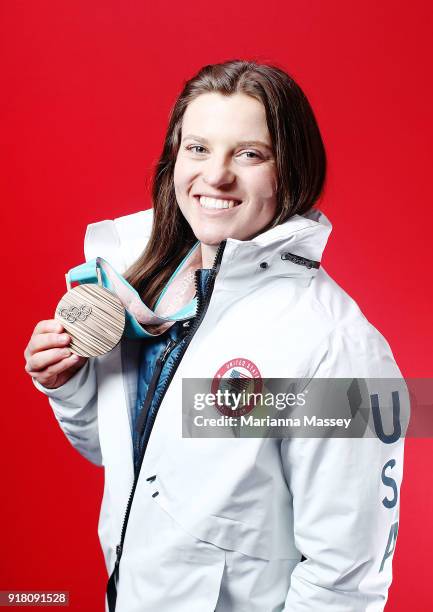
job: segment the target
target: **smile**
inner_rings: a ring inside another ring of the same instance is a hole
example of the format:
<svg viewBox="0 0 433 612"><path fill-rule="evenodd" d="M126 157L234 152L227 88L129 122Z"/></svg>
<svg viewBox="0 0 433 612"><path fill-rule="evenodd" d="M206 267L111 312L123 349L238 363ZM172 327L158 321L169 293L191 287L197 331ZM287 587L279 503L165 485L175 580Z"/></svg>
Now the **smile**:
<svg viewBox="0 0 433 612"><path fill-rule="evenodd" d="M196 200L197 199L201 207L207 209L230 209L240 205L242 201L234 200L227 200L218 198L214 198L205 196L196 196Z"/></svg>

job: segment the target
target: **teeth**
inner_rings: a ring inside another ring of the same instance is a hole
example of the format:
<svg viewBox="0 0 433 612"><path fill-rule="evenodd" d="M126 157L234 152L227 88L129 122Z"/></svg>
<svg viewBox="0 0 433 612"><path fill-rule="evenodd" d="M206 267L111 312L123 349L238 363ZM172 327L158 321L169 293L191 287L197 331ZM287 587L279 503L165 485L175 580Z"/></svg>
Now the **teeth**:
<svg viewBox="0 0 433 612"><path fill-rule="evenodd" d="M211 198L203 196L200 196L199 200L200 204L203 208L212 209L221 209L232 208L241 202L230 200L226 200Z"/></svg>

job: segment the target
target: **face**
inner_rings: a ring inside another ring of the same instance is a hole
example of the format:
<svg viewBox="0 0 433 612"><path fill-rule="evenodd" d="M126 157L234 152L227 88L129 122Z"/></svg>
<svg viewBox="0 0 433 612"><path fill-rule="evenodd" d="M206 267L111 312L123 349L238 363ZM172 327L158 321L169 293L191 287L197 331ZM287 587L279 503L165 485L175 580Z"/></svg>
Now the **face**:
<svg viewBox="0 0 433 612"><path fill-rule="evenodd" d="M197 97L188 105L183 118L181 143L174 170L174 185L178 205L197 238L204 245L217 245L226 238L249 239L260 233L276 215L276 167L264 107L261 102L242 93L227 96L217 93L206 93Z"/></svg>

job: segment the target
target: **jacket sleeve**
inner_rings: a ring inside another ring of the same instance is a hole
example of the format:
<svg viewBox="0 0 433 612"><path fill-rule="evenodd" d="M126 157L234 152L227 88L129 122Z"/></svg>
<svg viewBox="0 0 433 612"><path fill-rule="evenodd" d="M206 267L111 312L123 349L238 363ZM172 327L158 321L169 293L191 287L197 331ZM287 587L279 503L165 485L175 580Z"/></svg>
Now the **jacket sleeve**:
<svg viewBox="0 0 433 612"><path fill-rule="evenodd" d="M61 428L70 442L83 456L96 465L103 465L98 429L97 394L96 358L89 358L85 365L72 376L70 380L57 389L48 389L33 379L36 388L47 395L55 416ZM151 234L153 219L153 208L110 220L106 220L88 224L84 242L84 251L86 262L99 256L107 259L122 275L137 258L144 249Z"/></svg>
<svg viewBox="0 0 433 612"><path fill-rule="evenodd" d="M74 448L89 461L99 466L103 464L99 441L97 407L97 385L94 358L89 358L85 365L72 376L66 383L55 389L46 388L34 379L32 379L37 389L47 395L48 399L59 425Z"/></svg>
<svg viewBox="0 0 433 612"><path fill-rule="evenodd" d="M384 609L392 576L392 558L398 530L399 499L403 465L403 439L382 441L377 435L361 438L295 438L283 440L281 447L283 467L293 499L295 545L305 559L299 562L293 571L284 609L291 612L377 612ZM388 345L379 332L366 323L354 329L346 328L335 331L316 373L316 378L402 378Z"/></svg>

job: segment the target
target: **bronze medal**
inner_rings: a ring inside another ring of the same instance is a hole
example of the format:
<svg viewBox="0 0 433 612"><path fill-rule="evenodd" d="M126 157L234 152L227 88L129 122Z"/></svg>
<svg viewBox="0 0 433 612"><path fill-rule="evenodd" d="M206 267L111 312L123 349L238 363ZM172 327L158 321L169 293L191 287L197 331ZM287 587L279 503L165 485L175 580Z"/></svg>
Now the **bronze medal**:
<svg viewBox="0 0 433 612"><path fill-rule="evenodd" d="M71 336L72 340L68 346L72 353L85 357L95 357L106 353L113 349L119 342L123 334L126 320L124 307L117 295L100 285L94 284L80 284L70 289L62 298L57 306L54 318L61 322L66 332Z"/></svg>

